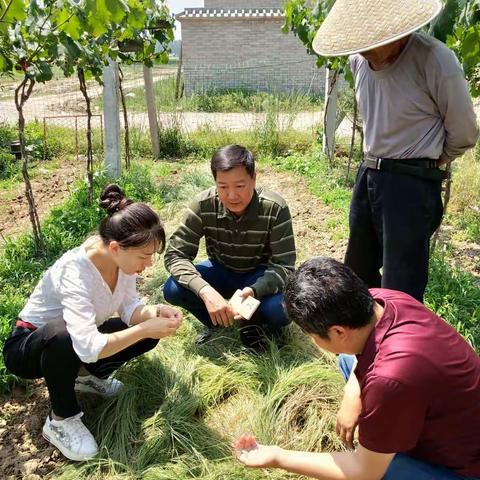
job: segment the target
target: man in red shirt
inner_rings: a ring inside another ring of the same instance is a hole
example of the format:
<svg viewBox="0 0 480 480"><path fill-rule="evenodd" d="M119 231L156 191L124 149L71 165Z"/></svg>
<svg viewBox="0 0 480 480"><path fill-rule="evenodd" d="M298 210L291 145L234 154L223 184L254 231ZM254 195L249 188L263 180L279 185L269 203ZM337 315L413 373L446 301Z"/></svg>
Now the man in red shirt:
<svg viewBox="0 0 480 480"><path fill-rule="evenodd" d="M480 358L465 340L449 325L412 297L399 291L368 288L350 268L332 259L318 257L306 261L287 281L284 296L285 306L288 316L310 335L318 346L340 355L340 367L348 380L337 420L337 432L348 446L353 447L353 434L358 424L359 444L355 451L338 453L313 453L288 451L275 446L259 446L252 435L244 435L236 441L238 459L251 467L276 467L304 475L322 479L448 480L480 477Z"/></svg>

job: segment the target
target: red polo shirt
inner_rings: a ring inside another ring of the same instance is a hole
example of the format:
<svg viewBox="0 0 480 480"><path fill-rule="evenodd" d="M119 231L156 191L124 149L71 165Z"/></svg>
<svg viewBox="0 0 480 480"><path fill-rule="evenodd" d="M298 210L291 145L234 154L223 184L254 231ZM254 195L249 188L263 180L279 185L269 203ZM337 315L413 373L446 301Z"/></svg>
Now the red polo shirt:
<svg viewBox="0 0 480 480"><path fill-rule="evenodd" d="M355 372L361 386L362 410L359 420L359 441L362 446L372 451L384 453L405 453L422 461L443 466L465 476L480 476L480 358L462 337L448 324L410 296L401 292L384 289L370 289L376 301L385 307L384 313L367 340L362 354L357 356L358 362Z"/></svg>

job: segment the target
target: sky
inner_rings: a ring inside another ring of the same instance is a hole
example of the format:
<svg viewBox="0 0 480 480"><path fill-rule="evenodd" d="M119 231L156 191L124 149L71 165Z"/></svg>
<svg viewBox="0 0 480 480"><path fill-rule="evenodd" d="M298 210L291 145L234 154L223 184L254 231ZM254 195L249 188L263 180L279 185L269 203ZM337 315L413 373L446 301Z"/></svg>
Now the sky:
<svg viewBox="0 0 480 480"><path fill-rule="evenodd" d="M166 2L171 12L175 14L180 12L184 10L184 8L197 7L203 7L203 0L167 0ZM180 24L177 20L176 24L175 35L175 39L181 38L181 31Z"/></svg>

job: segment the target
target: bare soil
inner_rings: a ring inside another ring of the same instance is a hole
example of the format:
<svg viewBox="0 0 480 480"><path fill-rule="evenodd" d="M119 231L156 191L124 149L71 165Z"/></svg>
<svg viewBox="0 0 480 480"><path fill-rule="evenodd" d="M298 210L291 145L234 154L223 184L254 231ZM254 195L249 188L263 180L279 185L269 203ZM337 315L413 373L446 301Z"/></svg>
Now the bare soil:
<svg viewBox="0 0 480 480"><path fill-rule="evenodd" d="M40 166L35 172L35 178L31 180L34 195L40 219L44 218L51 208L59 204L68 196L71 184L85 171L85 166L80 156L78 161L76 159L65 159L60 166L52 172ZM27 203L24 192L24 186L22 181L16 187L4 190L0 190L0 234L4 237L15 235L28 230L30 226L30 221Z"/></svg>

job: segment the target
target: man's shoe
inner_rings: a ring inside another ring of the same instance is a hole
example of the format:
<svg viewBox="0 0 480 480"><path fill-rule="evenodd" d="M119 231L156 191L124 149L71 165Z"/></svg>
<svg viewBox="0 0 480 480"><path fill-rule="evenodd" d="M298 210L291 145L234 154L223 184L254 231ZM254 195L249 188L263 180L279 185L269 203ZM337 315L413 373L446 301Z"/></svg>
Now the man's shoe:
<svg viewBox="0 0 480 480"><path fill-rule="evenodd" d="M204 328L201 333L196 336L195 340L195 344L198 346L202 345L211 339L211 338L213 334L213 328L208 327L204 327Z"/></svg>
<svg viewBox="0 0 480 480"><path fill-rule="evenodd" d="M85 376L78 376L75 382L75 391L80 392L94 393L100 395L107 397L111 397L117 395L123 388L123 383L115 378L110 377L106 379L101 379L92 375L87 375Z"/></svg>
<svg viewBox="0 0 480 480"><path fill-rule="evenodd" d="M81 420L84 412L81 412L76 415L62 420L54 420L47 416L42 432L44 438L57 448L66 458L76 461L84 461L92 458L98 453L98 446L93 436Z"/></svg>

